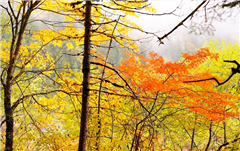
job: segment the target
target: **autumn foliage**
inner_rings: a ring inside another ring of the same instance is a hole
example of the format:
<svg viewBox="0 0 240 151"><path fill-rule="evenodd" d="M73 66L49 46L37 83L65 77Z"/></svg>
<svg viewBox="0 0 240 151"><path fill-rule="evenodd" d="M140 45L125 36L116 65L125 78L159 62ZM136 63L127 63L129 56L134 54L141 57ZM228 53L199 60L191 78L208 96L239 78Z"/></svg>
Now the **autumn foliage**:
<svg viewBox="0 0 240 151"><path fill-rule="evenodd" d="M221 81L225 80L229 75L234 65L224 64L223 60L239 60L239 44L227 45L223 42L219 45L212 40L202 48L193 54L184 53L178 62L168 62L156 52L150 51L148 57L137 54L140 50L137 45L142 39L132 39L129 35L133 29L157 38L160 44L164 44L162 40L171 34L173 30L161 38L157 34L145 31L129 19L128 16L151 15L162 16L167 14L155 14L156 10L146 1L93 1L37 1L9 1L0 6L4 11L1 26L1 85L1 128L0 140L1 150L9 151L16 150L51 150L55 151L66 150L97 150L101 151L140 150L181 150L191 142L191 149L199 150L203 149L208 150L207 146L214 149L227 142L237 142L239 138L239 115L240 97L239 74L235 74L228 82L218 87L214 81L188 82L215 77ZM185 20L191 16L207 1L203 1ZM184 24L180 22L174 30ZM37 25L45 25L40 30ZM85 137L81 137L81 128ZM112 60L118 60L112 64ZM214 136L214 142L210 139ZM83 144L79 143L82 138Z"/></svg>
<svg viewBox="0 0 240 151"><path fill-rule="evenodd" d="M206 71L204 72L198 72L198 68L200 64L203 64L205 60L210 59L218 60L218 54L210 52L208 48L202 48L196 53L191 55L189 54L183 54L181 62L168 62L164 61L163 57L158 54L154 52L149 53L150 57L148 58L131 53L126 53L126 58L118 68L128 79L134 91L139 95L144 98L141 100L144 102L150 102L154 100L152 99L156 93L159 93L167 95L169 107L175 107L180 106L185 107L191 112L195 112L201 115L208 120L211 120L219 122L222 121L229 117L235 117L240 114L235 112L237 109L233 101L240 98L235 96L228 93L221 93L215 89L214 83L209 81L202 82L198 83L183 83L184 81L188 81L193 79L204 78L202 79L212 77L211 73Z"/></svg>

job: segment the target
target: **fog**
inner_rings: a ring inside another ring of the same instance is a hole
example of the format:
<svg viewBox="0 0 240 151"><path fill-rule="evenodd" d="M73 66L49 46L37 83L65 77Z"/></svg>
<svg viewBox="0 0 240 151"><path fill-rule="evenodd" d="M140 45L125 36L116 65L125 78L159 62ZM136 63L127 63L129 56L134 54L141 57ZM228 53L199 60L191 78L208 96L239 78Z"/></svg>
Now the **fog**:
<svg viewBox="0 0 240 151"><path fill-rule="evenodd" d="M214 19L210 18L215 14L207 13L206 16L202 7L192 18L184 22L184 26L181 26L162 41L165 43L160 45L159 44L157 37L149 39L144 42L138 43L141 51L147 51L151 50L159 53L163 56L169 61L175 61L181 56L181 52L185 52L192 53L203 46L203 43L213 38L220 41L223 39L228 43L234 44L239 38L239 10L237 13L235 9L228 10L229 13L231 11L232 15L230 17L227 14L222 16L220 20L219 18ZM150 0L149 2L157 9L157 13L162 13L171 12L178 7L180 7L174 13L175 15L154 16L140 15L139 18L133 17L129 17L129 19L139 25L144 30L150 32L157 32L158 37L161 37L167 33L172 29L178 24L199 5L203 1L194 1L186 0L182 1L178 0L172 0L168 1L164 0L158 1ZM199 30L196 35L193 31L190 35L191 27L195 22L197 26L207 25L210 23L211 27L207 29L209 33L202 31L201 35ZM149 36L137 31L132 31L130 35L135 39L139 38L143 38ZM214 4L208 3L209 7ZM208 18L206 23L205 16Z"/></svg>

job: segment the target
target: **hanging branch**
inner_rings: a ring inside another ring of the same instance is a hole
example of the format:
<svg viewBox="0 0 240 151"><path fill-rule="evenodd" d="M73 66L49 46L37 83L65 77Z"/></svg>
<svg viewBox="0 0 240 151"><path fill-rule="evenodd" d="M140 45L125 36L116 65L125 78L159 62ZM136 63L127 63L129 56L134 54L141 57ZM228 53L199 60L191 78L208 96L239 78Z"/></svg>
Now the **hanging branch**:
<svg viewBox="0 0 240 151"><path fill-rule="evenodd" d="M208 0L205 0L194 10L185 18L176 26L169 32L163 36L162 37L158 37L158 39L160 43L159 45L161 44L165 44L162 42L163 39L167 37L174 31L179 27L182 25L184 26L184 24L183 24L186 20L192 16L193 16L194 13Z"/></svg>
<svg viewBox="0 0 240 151"><path fill-rule="evenodd" d="M184 81L183 83L199 82L205 81L212 80L216 81L218 84L218 86L222 85L229 81L233 76L234 75L238 73L240 73L240 65L236 60L230 61L232 60L224 60L224 62L233 63L235 63L237 66L237 68L231 68L232 72L231 74L225 81L221 82L220 82L214 77L206 79L197 80L189 81Z"/></svg>
<svg viewBox="0 0 240 151"><path fill-rule="evenodd" d="M222 4L222 8L226 7L230 7L230 8L234 7L238 5L240 5L240 1L238 0L236 1L235 1L227 3ZM225 0L225 2L226 2L226 1Z"/></svg>
<svg viewBox="0 0 240 151"><path fill-rule="evenodd" d="M223 143L225 144L220 145L217 151L220 151L222 147L229 145L231 143L238 142L236 141L240 140L240 138L237 138L235 139L229 143L230 142Z"/></svg>

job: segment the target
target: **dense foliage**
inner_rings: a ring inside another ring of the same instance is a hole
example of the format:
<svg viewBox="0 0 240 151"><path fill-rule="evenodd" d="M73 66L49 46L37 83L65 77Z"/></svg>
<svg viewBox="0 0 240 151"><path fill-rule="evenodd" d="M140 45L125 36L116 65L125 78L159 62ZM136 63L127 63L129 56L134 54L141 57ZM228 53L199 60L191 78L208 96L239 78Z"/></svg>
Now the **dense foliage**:
<svg viewBox="0 0 240 151"><path fill-rule="evenodd" d="M223 62L227 60L234 60L240 63L239 48L239 41L232 45L223 41L219 43L215 40L208 41L194 54L183 53L181 58L175 62L168 62L155 52L150 51L148 55L139 55L139 49L134 40L129 37L129 32L134 29L144 32L140 27L126 18L127 15L138 16L139 10L143 9L143 14L154 14L156 10L144 1L127 3L122 1L111 1L100 4L92 1L91 5L90 58L90 65L89 102L87 130L86 150L180 150L184 149L201 150L216 150L222 145L230 142L230 149L236 150L240 148L238 143L240 131L239 127L240 87L239 82L240 78L239 74L235 74L229 81L219 87L214 80L188 82L215 77L221 82L228 78L236 64ZM9 1L9 8L2 6L6 11L2 16L1 31L1 94L1 150L78 150L81 113L83 103L82 98L84 79L83 62L86 35L85 14L85 2L76 1L72 2L66 1ZM50 19L30 18L34 11L38 15L46 12ZM38 29L39 20L47 27ZM51 16L60 16L55 20L51 20Z"/></svg>

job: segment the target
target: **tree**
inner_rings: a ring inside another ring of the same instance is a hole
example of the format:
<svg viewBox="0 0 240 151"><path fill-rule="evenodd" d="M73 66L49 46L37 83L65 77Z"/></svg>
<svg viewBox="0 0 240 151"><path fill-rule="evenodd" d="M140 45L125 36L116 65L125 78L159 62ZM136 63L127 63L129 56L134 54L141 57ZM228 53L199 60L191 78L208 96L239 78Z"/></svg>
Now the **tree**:
<svg viewBox="0 0 240 151"><path fill-rule="evenodd" d="M86 145L87 130L88 114L89 95L89 91L90 75L90 41L91 31L90 33L91 27L91 1L87 1L85 7L86 7L85 16L85 20L84 25L85 29L84 44L84 54L82 66L83 78L82 101L82 105L81 122L79 143L79 147L78 150L81 151L85 151Z"/></svg>
<svg viewBox="0 0 240 151"><path fill-rule="evenodd" d="M145 2L138 2L131 4L133 6L128 6L126 3L122 2L111 1L110 5L103 5L95 4L95 5L90 2L87 2L85 6L86 9L85 14L84 24L85 28L84 51L83 66L83 77L84 75L83 82L82 110L81 119L81 126L80 133L79 150L82 150L81 151L85 150L86 138L87 121L88 111L89 83L90 65L89 61L90 55L90 45L89 41L90 39L90 35L95 36L90 34L90 32L91 24L101 26L104 25L108 25L112 23L112 22L116 22L116 20L106 20L109 22L95 22L93 19L92 22L94 23L90 23L91 21L91 5L93 5L93 9L95 7L97 14L101 8L99 6L110 9L111 10L117 10L126 14L129 14L134 15L134 13L142 13L134 10L135 9L143 9L143 8L151 10ZM160 38L159 39L159 40L161 44L162 40L170 34L177 28L186 20L196 12L201 5L205 3L205 1L199 5L194 11L185 18L182 22L166 35ZM124 44L122 40L123 38L127 40L129 40L129 44L130 48L136 48L136 47L132 41L126 38L122 37L124 34L120 37L121 39L117 36L113 37L123 48ZM102 34L106 36L110 36L100 30L100 32L99 33L98 28L97 27L93 33L95 33ZM135 25L135 28L134 26L130 27L130 28L139 30L143 32L140 28ZM122 32L120 26L118 26L118 32L120 33ZM76 3L71 3L70 5L74 8ZM124 26L129 27L127 24L124 24L120 22L120 24ZM101 124L100 120L98 123L100 128ZM95 15L97 16L102 15L102 13L98 14ZM120 21L124 21L124 19L120 19ZM115 6L116 8L113 7ZM97 149L98 151L98 146Z"/></svg>
<svg viewBox="0 0 240 151"><path fill-rule="evenodd" d="M42 2L40 1L26 1L14 2L8 1L6 6L0 5L6 11L7 15L7 22L10 26L4 25L2 29L6 29L11 31L11 38L7 38L7 32L2 33L1 37L5 37L1 42L1 83L3 90L4 116L1 120L1 126L6 124L6 129L4 130L5 136L5 150L9 151L13 150L13 145L15 129L18 124L14 124L14 118L18 116L16 110L22 112L28 116L37 130L41 132L41 130L36 122L30 113L27 109L28 105L34 102L43 108L47 106L42 105L38 99L40 95L41 96L47 97L47 95L57 92L61 92L66 93L62 90L58 90L59 87L52 86L52 87L47 84L48 82L52 81L52 76L51 74L54 70L54 66L58 60L55 61L53 57L49 55L45 47L53 41L53 39L45 39L45 41L40 44L34 38L30 36L33 32L29 28L29 26L33 21L30 19L32 14ZM42 80L42 85L41 83L37 80ZM44 89L44 87L48 87L48 90ZM29 104L25 105L29 100ZM17 6L17 9L13 8ZM34 87L37 86L38 88Z"/></svg>
<svg viewBox="0 0 240 151"><path fill-rule="evenodd" d="M203 82L196 85L190 83L185 84L181 81L196 79L200 77L206 78L212 75L207 71L200 72L196 69L208 59L216 59L217 55L210 53L207 48L200 49L198 53L193 55L184 54L182 62L164 62L163 58L155 53L150 53L150 58L145 58L129 51L137 52L138 48L135 42L140 40L129 38L129 31L136 30L152 35L159 39L160 44L163 44L163 40L172 33L196 12L206 1L201 2L189 15L167 34L161 37L154 33L147 32L127 19L127 15L138 16L138 14L159 16L173 14L173 12L162 14L154 14L155 10L145 1L133 1L129 2L119 1L113 1L101 3L94 1L25 1L17 2L17 8L13 9L16 3L8 1L8 7L1 5L6 11L12 23L11 27L13 35L11 41L5 38L2 42L2 72L1 81L4 91L4 99L7 131L5 139L6 141L5 150L13 150L13 121L14 115L21 117L21 121L29 124L31 128L35 127L31 132L21 131L22 125L16 122L15 126L19 126L15 132L21 134L21 139L30 141L23 147L18 148L25 150L33 149L40 150L77 150L77 145L79 150L137 150L141 148L147 150L159 149L159 145L169 149L183 148L186 143L181 137L188 138L192 143L192 148L203 147L195 141L200 136L198 132L198 122L205 123L201 128L206 128L210 125L211 134L214 124L238 115L233 102L237 97L228 93L220 93L213 88L211 83ZM113 48L120 48L126 51L125 61L117 68L108 62L109 54ZM38 13L56 14L55 20L45 19L28 20L34 10ZM26 27L32 22L40 22L46 25L46 29L31 30ZM71 64L62 59L67 56L72 64L82 60L76 66L82 66L82 73L75 70ZM106 56L99 55L99 48L105 49ZM61 55L51 58L49 54L53 55L60 54L60 49L65 49ZM57 67L53 67L60 59L64 63L59 63ZM35 117L31 116L30 111L36 111ZM212 134L207 144L211 147ZM231 107L231 110L222 110L227 106ZM32 136L35 132L39 132L39 136ZM19 115L19 110L23 111L23 115ZM215 106L220 102L223 106ZM76 134L80 127L80 135ZM196 73L189 77L185 75ZM227 100L227 97L232 97L232 100ZM17 90L13 94L11 89ZM179 132L175 129L180 126ZM84 51L80 52L83 45ZM78 97L82 94L82 100ZM192 130L192 136L188 134ZM64 64L64 68L60 67ZM81 114L81 122L79 117ZM173 133L176 137L172 137Z"/></svg>
<svg viewBox="0 0 240 151"><path fill-rule="evenodd" d="M80 17L85 17L82 12L75 9L80 3L80 6L82 2L65 3L59 2L49 2L33 1L29 2L27 1L19 2L16 11L13 7L13 2L8 1L8 7L1 5L7 12L10 18L12 31L12 38L10 52L9 54L6 49L2 49L3 53L10 56L9 64L6 63L6 68L3 69L2 74L1 82L4 89L4 98L6 121L6 141L5 150L12 150L13 142L13 112L24 99L30 97L34 98L34 95L44 95L48 93L28 94L29 95L24 94L24 91L21 92L23 97L19 99L12 104L11 90L13 85L18 83L14 83L19 77L25 73L30 72L40 74L47 70L33 71L25 71L27 66L31 63L37 63L35 58L40 51L49 43L52 41L54 45L62 46L61 41L63 39L75 39L73 32L77 31L69 32L69 28L67 26L66 30L61 30L57 32L52 31L52 35L48 30L30 31L35 39L39 40L42 45L39 49L30 56L24 60L21 55L28 52L28 48L24 48L25 52L21 52L23 36L30 17L33 11L37 9L46 10L54 12L58 10L58 8L53 6L57 3L59 8L63 9L65 11L71 9L79 14L80 12ZM100 20L99 19L95 20L90 20L98 26L104 26L104 28L111 27L111 23L117 22L115 20L111 21L106 25L96 22ZM83 81L84 85L83 92L83 98L88 98L88 82ZM89 53L84 53L85 55L83 61L84 67L87 63L89 66ZM120 36L114 39L124 48L124 39ZM151 10L151 8L143 3L135 3L139 8L147 8ZM85 79L89 78L89 67L85 71L85 66L83 69ZM82 122L83 130L81 130L81 135L85 135L86 129L84 131L84 124L86 126L86 120L81 120ZM103 43L108 40L109 34L103 32L102 36L105 36L106 39L99 43ZM19 66L15 65L16 61L16 58L23 59ZM127 21L126 19L123 19L123 23L121 24L121 28L125 28ZM120 26L117 33L122 34L127 34L127 32L120 29ZM128 39L129 44L133 48L137 48L130 39ZM79 137L84 140L79 142L83 142L81 146L84 148L85 141L84 137ZM126 7L127 13L133 13L130 8ZM73 45L71 43L67 43L68 48L72 49ZM99 13L97 9L101 6L94 6L96 13ZM113 2L114 5L123 7L119 3ZM3 43L4 47L10 44L4 41ZM85 44L85 50L89 49L90 46ZM66 15L64 16L71 20L71 15ZM30 45L29 48L37 47L39 46L34 45ZM81 34L86 36L90 36L90 31L88 30L89 34ZM69 26L70 30L77 29L72 27L74 26ZM19 72L15 78L14 72ZM106 20L111 20L111 18L105 17ZM85 36L85 42L89 41ZM86 5L91 4L91 2L87 2ZM62 38L60 41L59 36L60 34ZM77 14L72 13L72 17ZM85 21L86 25L91 25ZM88 117L83 115L83 119ZM100 33L95 31L96 35ZM120 12L125 10L119 9ZM47 93L55 92L56 91L51 91ZM89 13L89 21L91 16ZM134 28L141 30L136 27L131 27ZM85 7L90 9L92 7ZM95 45L98 41L96 39ZM103 6L108 8L109 6ZM57 12L61 14L61 11ZM77 41L79 41L80 35ZM48 71L51 68L47 68ZM88 109L83 107L82 109ZM19 24L19 19L21 21ZM16 70L18 68L21 70ZM7 74L4 72L7 71ZM68 81L65 82L68 84ZM6 57L6 61L8 61ZM86 103L86 101L82 101Z"/></svg>
<svg viewBox="0 0 240 151"><path fill-rule="evenodd" d="M193 77L201 77L210 76L208 70L203 70L199 71L198 67L204 66L207 60L214 60L214 62L218 62L218 55L212 53L207 49L200 49L198 53L191 55L187 54L183 54L183 58L181 62L169 62L165 63L162 57L152 52L149 59L133 54L126 54L130 58L125 60L119 68L127 78L132 88L138 95L138 97L134 99L142 98L140 99L149 111L149 115L158 118L156 121L152 119L157 126L165 123L165 118L177 116L179 121L177 131L180 132L179 125L182 125L187 133L189 128L195 131L195 127L192 125L198 125L196 129L199 129L201 124L204 124L205 128L210 126L209 130L210 134L209 141L205 144L209 144L207 146L203 146L203 142L207 139L201 141L201 144L195 144L194 146L199 148L206 147L206 151L208 149L212 140L212 132L214 132L212 125L224 122L229 118L233 118L238 116L237 104L235 102L240 97L227 92L218 93L220 92L215 89L212 83L207 82L201 83L201 82L188 85L183 85L183 82L187 79ZM169 112L162 113L163 108L175 108L176 110L172 112L168 109ZM143 118L136 126L136 131L141 123L145 122L147 116L143 116ZM188 134L192 140L193 145L194 143L193 137L201 134L193 133L192 137ZM166 125L167 129L172 129L171 125ZM183 110L187 110L188 113L183 113ZM171 140L176 144L177 140ZM175 134L175 137L181 135L179 134ZM191 125L187 125L188 121ZM137 133L134 134L137 138ZM161 121L159 124L157 120ZM157 104L160 104L159 108ZM195 113L192 116L191 113ZM199 125L195 123L201 123ZM197 139L201 139L198 136ZM170 145L174 147L174 144ZM138 141L136 140L132 142Z"/></svg>
<svg viewBox="0 0 240 151"><path fill-rule="evenodd" d="M12 91L12 86L16 77L12 74L14 74L16 59L19 55L20 49L22 42L25 29L30 16L33 11L40 2L41 1L37 1L29 3L29 7L27 9L27 1L23 2L17 14L14 12L9 1L8 3L10 8L9 9L3 6L2 7L7 10L9 16L11 21L12 31L12 35L10 51L9 62L7 67L3 70L2 74L2 76L4 71L6 71L6 79L7 80L3 81L3 77L1 77L1 82L3 86L4 90L4 105L6 120L6 140L5 151L9 151L13 150L12 145L13 147L13 122L14 124L13 117L13 113L11 97ZM19 75L21 75L24 70L24 66L22 66ZM20 24L19 20L21 20ZM18 18L21 17L21 19ZM22 13L20 12L23 11Z"/></svg>
<svg viewBox="0 0 240 151"><path fill-rule="evenodd" d="M236 68L237 68L237 64L231 62L229 63L223 60L236 60L236 62L239 62L239 56L238 52L239 48L239 43L237 42L233 44L227 43L223 39L220 43L217 39L213 39L209 41L205 43L205 46L210 48L211 52L216 53L218 53L219 57L218 61L212 60L207 60L200 68L203 72L203 70L207 70L209 71L220 80L224 82L226 82L225 83L217 87L217 90L221 92L228 92L234 95L238 96L239 94L239 86L238 82L240 77L236 72L233 76L231 72ZM234 138L238 136L239 130L236 129L235 124L231 124L234 123L239 123L233 119L232 120L228 120L224 121L223 126L223 130L224 130L221 137L225 138L221 141L222 144L226 144L221 147L228 145L227 144L229 137L230 139ZM239 106L238 102L234 103L238 106ZM235 140L231 140L229 141L233 141Z"/></svg>

